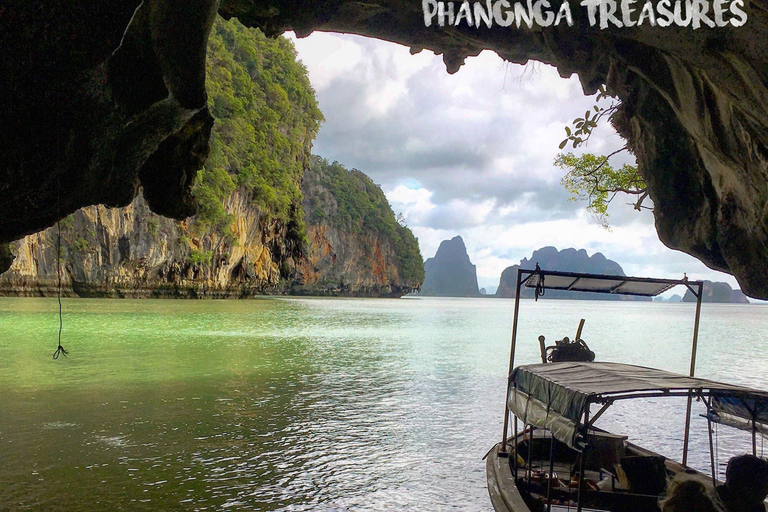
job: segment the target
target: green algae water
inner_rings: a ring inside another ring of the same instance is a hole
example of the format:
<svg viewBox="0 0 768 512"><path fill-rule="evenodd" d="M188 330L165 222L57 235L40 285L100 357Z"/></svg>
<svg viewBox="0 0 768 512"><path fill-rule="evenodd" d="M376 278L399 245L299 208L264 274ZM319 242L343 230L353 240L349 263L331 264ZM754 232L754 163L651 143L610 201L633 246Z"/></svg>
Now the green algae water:
<svg viewBox="0 0 768 512"><path fill-rule="evenodd" d="M490 510L482 456L500 438L513 304L512 300L419 298L393 300L343 299L265 299L238 301L206 301L65 299L63 344L70 356L53 361L58 324L56 299L1 299L0 304L0 510L134 510L395 511ZM580 317L587 320L583 336L600 358L687 372L694 304L527 301L521 303L518 364L537 362L539 333L550 341L574 333ZM763 348L768 330L768 306L703 305L697 375L768 389L768 352ZM633 408L616 406L600 420L602 426L674 458L680 459L684 404L657 399ZM719 464L750 447L749 437L719 432ZM706 422L694 417L693 465L707 468Z"/></svg>

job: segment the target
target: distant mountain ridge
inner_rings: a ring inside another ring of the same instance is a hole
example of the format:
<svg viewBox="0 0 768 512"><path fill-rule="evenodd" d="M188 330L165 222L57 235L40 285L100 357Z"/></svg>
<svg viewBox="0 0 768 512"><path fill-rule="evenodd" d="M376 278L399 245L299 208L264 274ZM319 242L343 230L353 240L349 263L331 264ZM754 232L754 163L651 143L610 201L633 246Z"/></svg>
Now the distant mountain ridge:
<svg viewBox="0 0 768 512"><path fill-rule="evenodd" d="M591 273L621 276L626 275L618 263L605 257L602 253L598 252L589 257L586 250L570 248L560 251L551 245L534 251L530 259L524 257L519 264L508 267L502 272L496 296L504 298L514 298L516 290L516 279L518 268L533 270L537 263L543 270L551 270L582 273ZM546 290L545 298L561 299L606 300L650 300L645 298L599 293L590 293L553 290ZM533 290L523 289L520 297L533 297Z"/></svg>
<svg viewBox="0 0 768 512"><path fill-rule="evenodd" d="M424 264L425 276L420 291L420 295L433 296L466 297L476 297L480 296L477 282L476 267L470 260L463 240L459 235L450 240L446 240L441 243L434 257L426 260Z"/></svg>

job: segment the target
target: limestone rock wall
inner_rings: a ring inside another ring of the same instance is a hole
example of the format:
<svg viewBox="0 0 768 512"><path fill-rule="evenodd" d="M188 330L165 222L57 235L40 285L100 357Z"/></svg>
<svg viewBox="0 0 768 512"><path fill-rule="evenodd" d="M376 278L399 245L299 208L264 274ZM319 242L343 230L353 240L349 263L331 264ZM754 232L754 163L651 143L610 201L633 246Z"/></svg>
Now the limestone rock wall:
<svg viewBox="0 0 768 512"><path fill-rule="evenodd" d="M293 284L288 287L288 293L304 295L367 296L399 297L411 291L419 283L409 283L400 276L395 250L389 242L378 237L367 234L353 235L326 224L318 225L309 225L309 252L297 265L297 271Z"/></svg>
<svg viewBox="0 0 768 512"><path fill-rule="evenodd" d="M151 213L147 201L140 195L126 208L108 208L101 205L83 208L61 222L61 263L63 287L66 295L121 297L238 297L275 291L280 283L279 255L285 252L283 245L284 228L275 224L264 224L258 211L249 205L239 193L234 192L224 207L235 219L233 226L234 239L223 239L213 235L195 238L191 222L179 222ZM0 276L0 293L8 295L54 295L57 286L56 243L58 231L55 226L42 232L27 236L14 244L15 260L10 270Z"/></svg>
<svg viewBox="0 0 768 512"><path fill-rule="evenodd" d="M726 303L749 304L750 302L744 294L738 289L734 290L728 283L722 282L714 282L706 280L704 283L702 294L702 302L711 303ZM696 302L697 298L689 289L680 300L683 302Z"/></svg>
<svg viewBox="0 0 768 512"><path fill-rule="evenodd" d="M359 170L348 170L337 162L331 163L314 155L302 181L303 202L308 241L306 250L284 288L288 293L319 295L385 296L401 296L419 287L423 282L422 260L417 241L408 228L397 224L393 211L381 189Z"/></svg>
<svg viewBox="0 0 768 512"><path fill-rule="evenodd" d="M590 257L584 249L569 248L558 251L555 247L547 246L533 252L531 258L523 258L518 265L509 266L502 272L496 293L496 297L507 298L515 298L516 292L518 270L521 268L525 270L533 270L537 264L544 270L583 273L590 273L621 276L626 275L618 263L605 257L602 253L596 252ZM604 293L598 293L576 292L564 290L547 290L543 298L552 299L595 300L631 300L650 301L650 298ZM521 297L528 298L534 298L534 290L524 287L521 291Z"/></svg>
<svg viewBox="0 0 768 512"><path fill-rule="evenodd" d="M262 221L263 215L236 191L226 203L225 210L233 216L233 240L214 235L194 236L194 219L179 222L153 213L141 194L126 208L108 208L101 205L83 208L61 222L61 273L64 296L147 298L152 297L187 298L236 298L264 294L399 297L420 286L403 278L399 266L397 249L387 239L364 233L349 233L327 224L310 224L307 228L308 241L301 256L286 247L286 228L277 223ZM56 226L29 236L11 245L16 258L9 271L0 275L0 295L27 296L55 296L58 284L56 257L58 230Z"/></svg>

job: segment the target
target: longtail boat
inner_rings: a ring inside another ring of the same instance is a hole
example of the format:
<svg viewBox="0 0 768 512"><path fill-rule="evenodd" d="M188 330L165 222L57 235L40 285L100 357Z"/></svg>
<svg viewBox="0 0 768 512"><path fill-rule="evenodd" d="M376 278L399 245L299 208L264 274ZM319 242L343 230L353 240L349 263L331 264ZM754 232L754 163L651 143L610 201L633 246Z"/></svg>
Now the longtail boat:
<svg viewBox="0 0 768 512"><path fill-rule="evenodd" d="M678 475L699 481L711 492L719 484L713 445L713 424L720 424L751 432L753 455L757 452L757 436L768 436L768 392L695 377L696 352L703 285L701 281L658 279L549 271L541 270L538 266L535 270L518 269L509 370L502 439L486 455L487 489L496 512L562 512L566 511L659 512L659 501L665 494L667 483ZM573 342L566 338L553 347L544 347L544 337L539 337L542 363L514 367L521 289L533 288L537 297L549 289L654 297L678 285L686 286L697 297L689 375L684 375L657 369L614 362L594 362L594 355L580 339L582 323ZM595 423L615 402L687 396L686 417L681 461L676 461L629 442L627 436L601 430ZM694 398L708 424L711 474L706 474L688 466L689 438Z"/></svg>

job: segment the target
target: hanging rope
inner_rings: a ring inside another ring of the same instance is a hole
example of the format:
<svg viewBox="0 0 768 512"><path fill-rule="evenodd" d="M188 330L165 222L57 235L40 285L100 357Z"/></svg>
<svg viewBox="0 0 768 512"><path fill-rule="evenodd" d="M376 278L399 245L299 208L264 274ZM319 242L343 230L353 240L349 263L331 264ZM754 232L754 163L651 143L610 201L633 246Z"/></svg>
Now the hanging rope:
<svg viewBox="0 0 768 512"><path fill-rule="evenodd" d="M61 280L61 235L60 218L57 222L57 236L56 251L57 273L57 295L59 314L58 346L53 355L53 359L57 360L62 353L66 357L68 353L61 344L63 325L61 294L62 287ZM60 183L58 173L57 174L57 217L60 217L61 208L60 207Z"/></svg>
<svg viewBox="0 0 768 512"><path fill-rule="evenodd" d="M545 295L544 280L544 276L542 271L537 262L533 273L538 274L538 278L535 289L535 301L537 301L539 297Z"/></svg>

